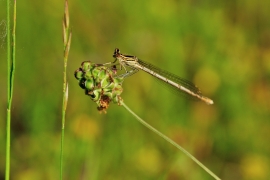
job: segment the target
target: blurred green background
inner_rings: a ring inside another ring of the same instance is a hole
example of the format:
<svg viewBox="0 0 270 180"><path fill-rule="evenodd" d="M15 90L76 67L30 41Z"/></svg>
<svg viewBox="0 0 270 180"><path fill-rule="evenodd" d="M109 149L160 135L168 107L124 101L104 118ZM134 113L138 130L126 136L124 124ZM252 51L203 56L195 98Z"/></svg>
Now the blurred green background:
<svg viewBox="0 0 270 180"><path fill-rule="evenodd" d="M165 89L149 75L141 71L123 82L124 91L122 95L125 103L142 118L185 148L222 179L234 179L257 180L270 178L270 66L270 1L265 0L257 1L230 0L216 1L207 0L180 1L172 0L164 1L144 0L132 1L82 1L69 1L70 19L73 34L68 66L69 99L67 108L64 159L64 179L109 179L213 179L209 175L182 153L136 121L123 107L111 103L106 115L97 111L96 106L79 86L73 74L83 61L88 60L98 63L111 62L114 48L119 47L122 53L135 55L142 59L194 82L205 95L213 99L215 104L211 106L176 96ZM12 113L11 163L11 177L16 180L59 179L59 174L63 65L62 20L64 8L64 1L17 1L17 43L15 84ZM0 138L0 179L4 179L5 161L6 87L7 83L5 25L5 1L0 1L1 12L0 67L0 101L1 105Z"/></svg>

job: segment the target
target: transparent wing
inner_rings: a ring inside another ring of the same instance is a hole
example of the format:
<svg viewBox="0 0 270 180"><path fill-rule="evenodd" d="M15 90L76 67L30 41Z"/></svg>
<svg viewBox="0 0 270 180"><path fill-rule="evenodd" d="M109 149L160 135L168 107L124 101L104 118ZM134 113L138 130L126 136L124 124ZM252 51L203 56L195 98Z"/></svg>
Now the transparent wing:
<svg viewBox="0 0 270 180"><path fill-rule="evenodd" d="M202 96L201 92L198 87L191 82L169 72L165 70L163 70L151 64L146 62L139 59L138 62L141 65L149 69L150 69L156 73L157 73L166 78L188 89L194 93L200 95L198 96ZM180 93L181 94L187 95L187 96L192 98L193 99L198 99L193 96L185 92L178 88L167 83L167 82L157 78L154 79L157 79L165 85L169 87L173 90Z"/></svg>

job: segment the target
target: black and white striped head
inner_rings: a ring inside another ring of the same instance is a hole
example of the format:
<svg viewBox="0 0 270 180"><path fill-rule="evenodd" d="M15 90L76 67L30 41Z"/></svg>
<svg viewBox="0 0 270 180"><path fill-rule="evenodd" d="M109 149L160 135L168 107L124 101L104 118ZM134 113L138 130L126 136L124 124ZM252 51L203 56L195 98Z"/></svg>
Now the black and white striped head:
<svg viewBox="0 0 270 180"><path fill-rule="evenodd" d="M120 50L117 48L115 48L114 52L113 57L116 58L120 55Z"/></svg>

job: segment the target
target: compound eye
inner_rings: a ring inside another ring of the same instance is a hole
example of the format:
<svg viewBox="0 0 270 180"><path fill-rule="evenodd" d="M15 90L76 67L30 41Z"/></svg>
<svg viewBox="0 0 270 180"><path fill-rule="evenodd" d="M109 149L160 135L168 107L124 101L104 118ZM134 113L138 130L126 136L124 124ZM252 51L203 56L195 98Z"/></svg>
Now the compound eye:
<svg viewBox="0 0 270 180"><path fill-rule="evenodd" d="M114 56L120 54L120 51L117 47L114 52Z"/></svg>

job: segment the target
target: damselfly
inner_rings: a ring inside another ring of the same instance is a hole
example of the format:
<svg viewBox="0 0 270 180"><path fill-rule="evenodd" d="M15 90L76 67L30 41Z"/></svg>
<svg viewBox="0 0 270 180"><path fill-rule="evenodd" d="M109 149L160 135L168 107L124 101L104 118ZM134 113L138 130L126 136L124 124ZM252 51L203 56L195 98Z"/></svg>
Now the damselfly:
<svg viewBox="0 0 270 180"><path fill-rule="evenodd" d="M214 104L213 100L210 99L202 95L202 94L198 87L194 85L194 84L171 73L165 70L163 70L146 62L139 59L135 56L121 54L119 49L117 47L114 52L113 56L116 60L114 62L103 64L105 65L117 63L115 62L118 61L120 65L120 69L124 68L124 69L126 73L119 75L119 77L126 77L131 75L139 71L140 69L164 82L170 86L171 86L176 90L186 94L189 96L194 97L203 101L208 104ZM127 70L127 67L131 68L129 69L131 70Z"/></svg>

